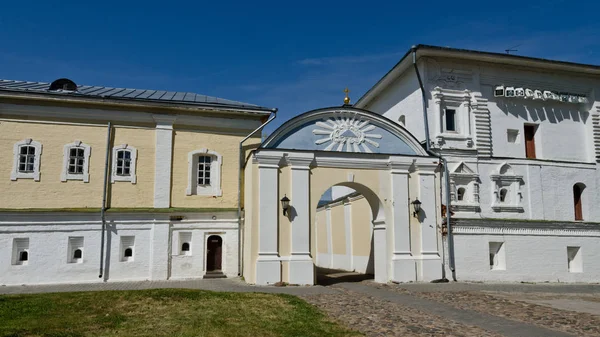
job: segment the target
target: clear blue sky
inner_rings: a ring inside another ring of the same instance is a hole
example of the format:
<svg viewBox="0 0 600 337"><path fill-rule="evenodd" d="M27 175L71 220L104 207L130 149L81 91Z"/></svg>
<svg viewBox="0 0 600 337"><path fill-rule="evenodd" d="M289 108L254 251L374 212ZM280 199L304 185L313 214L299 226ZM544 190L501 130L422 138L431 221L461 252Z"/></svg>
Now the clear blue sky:
<svg viewBox="0 0 600 337"><path fill-rule="evenodd" d="M342 104L344 87L349 86L354 102L398 61L411 45L420 43L497 52L516 45L517 54L583 63L600 64L600 46L599 1L423 1L159 1L3 1L0 16L0 78L36 81L51 81L60 77L69 77L79 84L195 92L281 109L277 121L268 131L293 116L315 108Z"/></svg>

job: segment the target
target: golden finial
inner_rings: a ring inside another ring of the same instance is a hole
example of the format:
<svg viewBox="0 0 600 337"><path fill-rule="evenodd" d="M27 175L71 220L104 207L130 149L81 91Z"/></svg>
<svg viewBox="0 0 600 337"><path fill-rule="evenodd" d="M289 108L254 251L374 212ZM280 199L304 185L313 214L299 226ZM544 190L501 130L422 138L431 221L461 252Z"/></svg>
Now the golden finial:
<svg viewBox="0 0 600 337"><path fill-rule="evenodd" d="M348 95L350 91L348 91L350 90L346 87L344 91L345 92L344 105L349 105L350 103L350 99L349 95Z"/></svg>

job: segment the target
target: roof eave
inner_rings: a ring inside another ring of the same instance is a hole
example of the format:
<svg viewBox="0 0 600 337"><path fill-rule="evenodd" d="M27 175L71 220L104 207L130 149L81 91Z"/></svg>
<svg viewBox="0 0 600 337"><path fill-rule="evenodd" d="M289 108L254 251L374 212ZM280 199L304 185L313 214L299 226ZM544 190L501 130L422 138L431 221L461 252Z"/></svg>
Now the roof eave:
<svg viewBox="0 0 600 337"><path fill-rule="evenodd" d="M0 98L6 98L24 100L24 99L37 101L54 102L58 101L79 104L87 104L116 107L124 105L131 108L140 107L140 108L147 107L169 109L185 109L188 111L200 110L234 114L251 114L263 116L267 116L278 110L273 108L246 106L242 106L214 103L192 102L170 102L166 101L162 102L151 100L114 97L96 97L79 95L75 93L71 94L59 93L61 94L34 92L25 92L21 90L14 90L0 89Z"/></svg>
<svg viewBox="0 0 600 337"><path fill-rule="evenodd" d="M390 70L372 87L353 105L363 108L375 97L391 83L397 79L412 63L411 55L413 50L417 52L416 57L417 60L423 57L440 57L455 58L459 59L515 66L522 66L555 71L572 72L584 75L600 76L600 66L559 61L515 55L459 49L454 48L425 45L420 44L408 50L398 63Z"/></svg>

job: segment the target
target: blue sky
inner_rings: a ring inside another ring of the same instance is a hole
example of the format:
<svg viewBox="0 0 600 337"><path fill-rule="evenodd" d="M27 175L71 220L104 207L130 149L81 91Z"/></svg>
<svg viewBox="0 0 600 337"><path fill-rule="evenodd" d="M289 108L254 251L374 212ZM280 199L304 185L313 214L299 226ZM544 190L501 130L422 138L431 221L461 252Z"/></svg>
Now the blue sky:
<svg viewBox="0 0 600 337"><path fill-rule="evenodd" d="M600 65L600 27L597 16L600 6L598 1L583 2L555 0L539 1L349 1L185 1L81 1L12 1L3 3L0 15L0 78L36 81L51 81L60 77L68 77L81 84L194 92L279 108L278 118L268 131L295 115L315 108L342 104L344 87L348 86L354 102L398 61L411 45L420 43L497 52L515 46L516 54Z"/></svg>

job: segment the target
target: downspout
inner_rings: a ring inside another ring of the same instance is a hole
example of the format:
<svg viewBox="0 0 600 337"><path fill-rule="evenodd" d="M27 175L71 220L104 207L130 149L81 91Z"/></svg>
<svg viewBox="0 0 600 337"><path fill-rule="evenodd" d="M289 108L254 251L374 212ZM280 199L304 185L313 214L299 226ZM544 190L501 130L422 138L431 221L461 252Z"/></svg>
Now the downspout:
<svg viewBox="0 0 600 337"><path fill-rule="evenodd" d="M105 214L107 201L107 197L108 177L109 173L110 153L110 148L112 132L112 127L111 122L108 122L107 129L106 154L105 159L104 176L103 195L101 211L101 221L102 225L101 232L100 257L99 278L102 278L104 273L104 252L106 224Z"/></svg>
<svg viewBox="0 0 600 337"><path fill-rule="evenodd" d="M243 275L243 265L242 261L243 257L242 246L243 239L242 237L243 233L242 228L243 227L241 219L242 218L241 211L241 201L242 179L243 169L245 158L243 151L243 143L257 132L262 129L274 119L275 120L278 109L276 108L271 110L272 114L270 115L268 120L261 125L240 141L239 150L239 166L238 189L238 231L238 270L239 275Z"/></svg>
<svg viewBox="0 0 600 337"><path fill-rule="evenodd" d="M438 157L444 166L445 184L446 191L445 191L447 207L446 212L446 220L448 231L448 248L449 266L452 273L453 280L456 281L453 238L451 223L450 205L451 201L450 196L450 182L448 164L446 159L440 154L432 152L430 146L430 137L427 110L427 101L426 94L420 74L416 61L416 56L417 46L411 47L412 53L412 61L417 77L422 95L423 115L426 143L426 151Z"/></svg>

